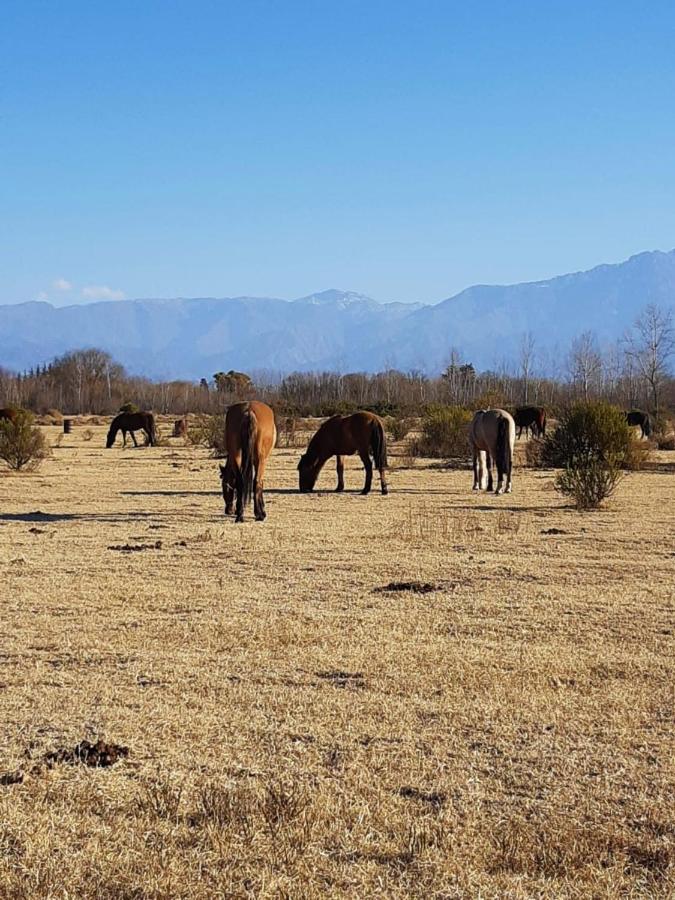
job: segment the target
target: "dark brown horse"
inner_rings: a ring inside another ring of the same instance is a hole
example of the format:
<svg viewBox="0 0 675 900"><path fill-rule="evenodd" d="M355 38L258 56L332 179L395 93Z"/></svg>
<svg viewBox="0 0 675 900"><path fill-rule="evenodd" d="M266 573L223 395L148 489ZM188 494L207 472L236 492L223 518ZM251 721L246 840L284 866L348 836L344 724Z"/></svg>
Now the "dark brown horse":
<svg viewBox="0 0 675 900"><path fill-rule="evenodd" d="M546 412L543 407L531 406L517 407L513 415L516 427L518 428L518 433L517 437L520 438L524 427L527 436L531 429L533 435L541 437L545 435L546 427Z"/></svg>
<svg viewBox="0 0 675 900"><path fill-rule="evenodd" d="M21 409L14 407L8 407L6 408L0 408L0 420L5 420L9 421L14 424L16 422L18 414L23 411Z"/></svg>
<svg viewBox="0 0 675 900"><path fill-rule="evenodd" d="M145 434L147 443L153 446L156 444L156 431L154 417L152 413L148 412L143 412L133 413L125 412L117 415L112 422L107 436L106 447L111 448L115 441L118 431L122 431L123 437L123 446L126 446L126 436L130 431L135 447L139 446L135 436L135 431L142 430Z"/></svg>
<svg viewBox="0 0 675 900"><path fill-rule="evenodd" d="M652 423L650 415L648 413L638 410L632 410L625 413L625 416L627 424L632 427L641 427L641 438L650 437L652 432Z"/></svg>
<svg viewBox="0 0 675 900"><path fill-rule="evenodd" d="M269 456L276 443L276 427L272 409L260 400L233 404L228 408L225 423L225 442L227 453L227 463L219 467L226 515L231 514L236 493L235 522L244 522L244 509L252 494L254 499L254 512L256 520L264 520L266 516L263 491L265 467Z"/></svg>
<svg viewBox="0 0 675 900"><path fill-rule="evenodd" d="M365 467L366 477L362 494L369 494L372 484L373 464L370 457L372 453L375 468L379 471L382 494L387 494L388 490L386 479L387 457L386 438L383 422L378 416L370 412L362 411L346 416L336 415L324 422L312 438L298 465L299 475L299 487L301 492L312 492L321 469L331 456L337 456L337 489L338 493L344 490L344 456L358 453Z"/></svg>

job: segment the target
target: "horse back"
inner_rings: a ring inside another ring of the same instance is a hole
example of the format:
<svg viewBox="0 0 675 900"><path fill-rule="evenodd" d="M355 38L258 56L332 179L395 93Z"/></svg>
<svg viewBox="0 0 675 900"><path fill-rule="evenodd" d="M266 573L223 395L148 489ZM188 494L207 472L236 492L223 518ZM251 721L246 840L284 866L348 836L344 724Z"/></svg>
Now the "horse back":
<svg viewBox="0 0 675 900"><path fill-rule="evenodd" d="M316 435L323 456L342 455L352 455L358 452L367 453L371 445L372 436L374 429L383 428L382 420L375 414L368 411L360 411L346 416L335 415L323 423Z"/></svg>
<svg viewBox="0 0 675 900"><path fill-rule="evenodd" d="M244 436L244 426L253 422L255 426L255 453L258 460L267 458L276 444L276 426L273 410L265 403L256 400L236 403L229 407L226 414L225 427L225 441L228 457L239 459L242 453Z"/></svg>

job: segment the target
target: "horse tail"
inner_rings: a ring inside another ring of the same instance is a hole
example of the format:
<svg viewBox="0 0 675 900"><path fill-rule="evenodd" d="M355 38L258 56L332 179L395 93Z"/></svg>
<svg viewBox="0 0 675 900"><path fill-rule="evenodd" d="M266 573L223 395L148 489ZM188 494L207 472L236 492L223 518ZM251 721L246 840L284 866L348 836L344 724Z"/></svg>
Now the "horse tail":
<svg viewBox="0 0 675 900"><path fill-rule="evenodd" d="M542 410L540 422L540 436L545 436L546 430L546 423L547 419L545 410Z"/></svg>
<svg viewBox="0 0 675 900"><path fill-rule="evenodd" d="M498 422L497 430L496 453L496 457L495 461L500 469L507 474L511 471L512 458L512 449L511 447L509 421L506 417L500 416Z"/></svg>
<svg viewBox="0 0 675 900"><path fill-rule="evenodd" d="M387 468L387 445L386 436L382 420L378 419L373 423L374 427L371 433L371 448L376 469L381 471Z"/></svg>
<svg viewBox="0 0 675 900"><path fill-rule="evenodd" d="M241 471L240 469L242 506L246 506L253 492L254 486L254 459L257 440L257 419L249 408L244 414L241 427Z"/></svg>

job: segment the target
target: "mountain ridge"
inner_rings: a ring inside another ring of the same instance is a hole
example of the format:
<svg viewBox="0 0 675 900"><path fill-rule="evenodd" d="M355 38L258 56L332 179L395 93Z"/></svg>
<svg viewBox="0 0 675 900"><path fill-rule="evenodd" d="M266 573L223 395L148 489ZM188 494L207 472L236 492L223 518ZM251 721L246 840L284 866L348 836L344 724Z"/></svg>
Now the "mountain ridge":
<svg viewBox="0 0 675 900"><path fill-rule="evenodd" d="M521 334L532 331L541 355L557 353L583 330L594 330L601 345L617 340L649 301L670 307L675 300L675 252L641 252L618 264L604 263L587 270L511 285L476 284L434 304L390 302L381 303L359 292L329 289L292 300L273 297L193 298L148 298L57 307L43 300L0 306L0 366L22 371L70 350L92 345L107 350L131 372L148 377L198 379L221 369L280 372L317 370L376 371L385 368L418 369L431 374L441 369L453 347L480 369L515 360Z"/></svg>

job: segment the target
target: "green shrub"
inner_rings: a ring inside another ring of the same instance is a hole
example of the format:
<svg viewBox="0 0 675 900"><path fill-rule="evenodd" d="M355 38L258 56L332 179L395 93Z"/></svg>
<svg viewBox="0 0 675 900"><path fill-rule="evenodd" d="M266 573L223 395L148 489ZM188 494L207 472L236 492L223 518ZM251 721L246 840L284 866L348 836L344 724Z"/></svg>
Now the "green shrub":
<svg viewBox="0 0 675 900"><path fill-rule="evenodd" d="M556 477L555 488L562 494L573 498L576 508L580 510L594 509L600 506L603 501L611 495L624 474L614 463L599 459L591 460L568 466Z"/></svg>
<svg viewBox="0 0 675 900"><path fill-rule="evenodd" d="M0 457L11 469L18 470L24 469L29 470L35 470L51 452L49 445L41 431L33 426L33 415L25 410L16 410L14 421L6 420L0 420Z"/></svg>
<svg viewBox="0 0 675 900"><path fill-rule="evenodd" d="M460 459L466 459L469 455L468 431L472 418L471 412L461 407L447 407L440 406L428 408L423 416L421 426L421 436L411 443L411 454L435 458Z"/></svg>
<svg viewBox="0 0 675 900"><path fill-rule="evenodd" d="M648 450L636 439L626 421L622 411L606 402L597 401L593 402L578 402L561 410L557 428L546 435L541 448L541 465L564 469L589 465L596 462L631 470L638 469L644 464Z"/></svg>
<svg viewBox="0 0 675 900"><path fill-rule="evenodd" d="M126 402L119 407L119 413L135 413L140 412L140 408L134 403L130 402Z"/></svg>

